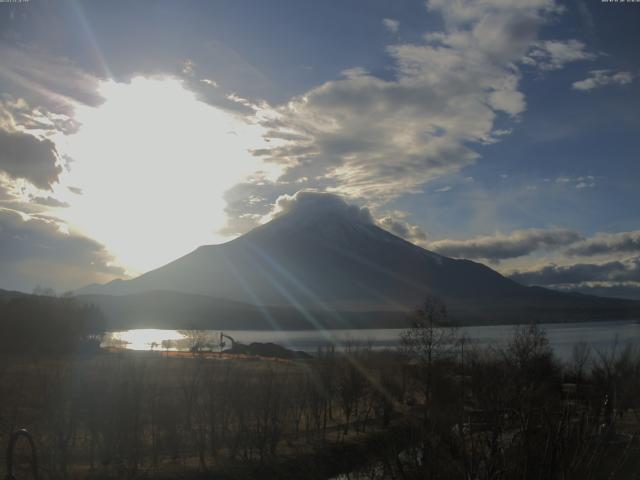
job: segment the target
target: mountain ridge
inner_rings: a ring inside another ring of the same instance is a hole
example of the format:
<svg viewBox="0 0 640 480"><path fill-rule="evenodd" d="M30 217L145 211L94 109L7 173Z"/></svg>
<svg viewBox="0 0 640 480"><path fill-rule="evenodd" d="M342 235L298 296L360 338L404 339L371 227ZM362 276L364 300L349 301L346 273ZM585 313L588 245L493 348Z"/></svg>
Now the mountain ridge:
<svg viewBox="0 0 640 480"><path fill-rule="evenodd" d="M592 318L606 313L617 318L640 312L637 302L566 293L521 285L480 263L462 259L452 259L424 249L390 233L374 224L367 210L350 205L334 196L305 192L272 220L237 238L223 244L202 246L164 266L130 280L115 281L103 286L79 290L78 294L100 293L115 295L126 295L165 290L235 301L255 307L288 308L303 316L309 311L325 312L395 312L412 310L428 296L440 297L448 305L453 315L463 320L502 323L504 318L511 316L514 320L555 319L564 314L570 318Z"/></svg>

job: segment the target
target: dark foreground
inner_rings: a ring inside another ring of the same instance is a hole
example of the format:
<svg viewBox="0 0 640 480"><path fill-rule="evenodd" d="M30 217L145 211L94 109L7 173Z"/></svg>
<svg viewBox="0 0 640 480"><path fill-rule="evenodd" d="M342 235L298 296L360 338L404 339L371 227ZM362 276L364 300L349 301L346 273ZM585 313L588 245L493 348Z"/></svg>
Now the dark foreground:
<svg viewBox="0 0 640 480"><path fill-rule="evenodd" d="M374 352L365 348L354 348L342 354L320 351L311 359L275 359L194 354L176 356L158 352L126 352L47 356L6 354L0 358L0 442L4 450L10 432L24 425L32 433L37 447L40 478L285 478L298 479L355 478L421 479L425 478L482 479L633 479L640 473L640 354L628 348L597 352L577 344L572 360L563 366L554 358L543 333L534 327L517 330L509 344L499 349L480 349L457 337L454 329L432 329L428 323L419 323L404 335L402 351ZM26 444L18 445L17 462L25 466Z"/></svg>

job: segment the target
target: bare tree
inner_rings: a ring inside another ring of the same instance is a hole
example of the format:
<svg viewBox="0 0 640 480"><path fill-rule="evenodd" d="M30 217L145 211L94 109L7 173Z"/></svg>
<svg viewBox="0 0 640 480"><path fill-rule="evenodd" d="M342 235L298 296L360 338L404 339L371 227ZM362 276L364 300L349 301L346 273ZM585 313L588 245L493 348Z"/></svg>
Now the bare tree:
<svg viewBox="0 0 640 480"><path fill-rule="evenodd" d="M451 359L455 352L458 337L456 328L449 320L445 303L433 297L428 297L420 308L416 310L411 318L411 327L401 333L401 348L413 361L418 372L424 389L425 400L429 403L431 395L434 364L439 361Z"/></svg>
<svg viewBox="0 0 640 480"><path fill-rule="evenodd" d="M573 344L570 367L570 373L574 376L576 384L581 384L587 371L591 358L592 349L589 343L582 341Z"/></svg>

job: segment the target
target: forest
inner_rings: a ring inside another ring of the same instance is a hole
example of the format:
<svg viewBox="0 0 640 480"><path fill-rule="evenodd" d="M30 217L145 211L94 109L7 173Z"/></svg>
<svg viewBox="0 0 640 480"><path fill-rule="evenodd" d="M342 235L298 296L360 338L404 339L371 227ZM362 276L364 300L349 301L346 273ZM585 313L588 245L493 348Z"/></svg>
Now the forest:
<svg viewBox="0 0 640 480"><path fill-rule="evenodd" d="M69 294L57 298L52 291L36 289L33 295L22 294L5 299L0 298L0 352L43 355L55 353L73 353L85 351L98 351L106 325L102 312L96 306L79 302Z"/></svg>

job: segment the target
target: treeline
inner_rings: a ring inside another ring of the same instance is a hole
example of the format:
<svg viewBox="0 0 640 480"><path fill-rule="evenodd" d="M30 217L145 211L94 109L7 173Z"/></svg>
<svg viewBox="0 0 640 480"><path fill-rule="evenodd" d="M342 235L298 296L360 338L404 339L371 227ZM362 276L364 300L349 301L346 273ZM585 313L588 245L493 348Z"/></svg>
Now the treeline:
<svg viewBox="0 0 640 480"><path fill-rule="evenodd" d="M191 358L178 358L159 352L143 354L128 352L101 355L70 362L16 363L0 371L0 400L2 404L0 422L0 443L7 440L5 433L24 425L33 433L42 457L44 478L136 478L144 472L165 473L205 472L226 465L267 465L292 455L309 455L328 445L385 428L391 421L394 410L393 404L403 397L399 358L395 353L377 354L367 349L354 349L347 355L322 351L314 361L277 362L223 361L196 354Z"/></svg>
<svg viewBox="0 0 640 480"><path fill-rule="evenodd" d="M105 327L104 317L97 307L80 303L70 296L57 297L48 295L22 295L0 301L0 352L19 353L72 353L80 351L94 351L99 350L101 335Z"/></svg>

